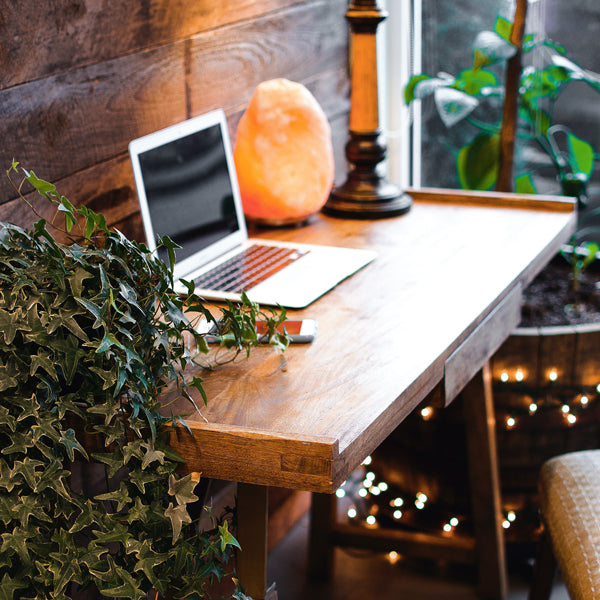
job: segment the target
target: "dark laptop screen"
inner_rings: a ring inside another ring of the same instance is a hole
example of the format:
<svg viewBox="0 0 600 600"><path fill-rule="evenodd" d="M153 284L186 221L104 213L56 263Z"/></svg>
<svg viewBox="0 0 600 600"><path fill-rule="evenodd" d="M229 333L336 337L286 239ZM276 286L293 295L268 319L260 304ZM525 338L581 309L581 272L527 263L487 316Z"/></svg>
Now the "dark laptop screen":
<svg viewBox="0 0 600 600"><path fill-rule="evenodd" d="M182 248L176 252L177 260L180 261L238 230L239 226L236 218L232 188L221 131L218 124L139 154L139 161L152 224L157 236L167 235ZM162 260L166 260L166 252L161 247L158 252Z"/></svg>

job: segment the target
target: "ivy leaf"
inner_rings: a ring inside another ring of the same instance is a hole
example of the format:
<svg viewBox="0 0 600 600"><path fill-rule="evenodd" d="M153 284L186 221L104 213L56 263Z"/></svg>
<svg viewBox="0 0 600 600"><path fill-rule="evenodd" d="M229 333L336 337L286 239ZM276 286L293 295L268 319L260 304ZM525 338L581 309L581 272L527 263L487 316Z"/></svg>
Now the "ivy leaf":
<svg viewBox="0 0 600 600"><path fill-rule="evenodd" d="M126 598L130 600L146 600L148 597L148 593L139 588L139 583L124 569L118 566L115 567L116 573L123 584L110 588L105 588L101 589L102 595L117 598Z"/></svg>
<svg viewBox="0 0 600 600"><path fill-rule="evenodd" d="M157 450L147 443L141 445L146 449L142 462L142 470L146 469L149 465L156 461L158 461L161 465L164 464L164 452Z"/></svg>
<svg viewBox="0 0 600 600"><path fill-rule="evenodd" d="M58 382L58 378L54 364L49 352L39 349L37 354L31 356L30 373L31 376L35 375L39 368L42 368L50 377Z"/></svg>
<svg viewBox="0 0 600 600"><path fill-rule="evenodd" d="M164 584L157 577L153 570L155 568L165 563L168 557L168 554L155 552L151 547L148 540L144 540L136 552L137 560L134 568L134 572L142 571L146 576L150 582L155 588L164 593Z"/></svg>
<svg viewBox="0 0 600 600"><path fill-rule="evenodd" d="M0 547L0 552L5 553L12 551L17 554L22 562L26 565L31 564L31 559L28 548L31 535L24 528L17 526L10 532L6 532L1 535L2 543Z"/></svg>
<svg viewBox="0 0 600 600"><path fill-rule="evenodd" d="M220 541L221 551L224 552L227 546L232 546L236 547L241 550L241 547L236 539L231 533L228 528L228 523L226 519L223 524L218 527L220 537Z"/></svg>
<svg viewBox="0 0 600 600"><path fill-rule="evenodd" d="M76 533L94 524L99 524L95 506L90 499L87 499L84 504L80 508L80 512L69 530L70 535Z"/></svg>
<svg viewBox="0 0 600 600"><path fill-rule="evenodd" d="M191 523L192 521L190 516L188 513L185 505L174 506L171 501L164 513L165 516L170 519L173 533L172 543L175 544L180 535L183 523Z"/></svg>
<svg viewBox="0 0 600 600"><path fill-rule="evenodd" d="M139 496L135 497L134 505L130 507L127 513L127 522L131 524L138 521L145 525L152 519L154 518L154 507L144 504Z"/></svg>
<svg viewBox="0 0 600 600"><path fill-rule="evenodd" d="M118 416L119 406L112 398L108 398L103 404L96 404L87 408L87 412L104 416L104 424L109 425ZM102 379L106 382L104 371L98 369L92 368L93 371L101 375ZM106 389L105 385L102 389Z"/></svg>
<svg viewBox="0 0 600 600"><path fill-rule="evenodd" d="M107 454L97 453L93 453L92 456L94 459L105 464L109 467L109 477L114 476L117 472L123 465L123 459L120 453Z"/></svg>
<svg viewBox="0 0 600 600"><path fill-rule="evenodd" d="M79 297L75 297L75 300L90 312L94 316L95 320L92 326L93 329L96 329L103 325L105 317L108 311L109 305L108 301L105 301L102 305L98 305L85 298Z"/></svg>
<svg viewBox="0 0 600 600"><path fill-rule="evenodd" d="M7 492L11 492L17 483L13 475L12 470L8 464L4 459L0 458L0 486L4 488Z"/></svg>
<svg viewBox="0 0 600 600"><path fill-rule="evenodd" d="M2 331L5 343L8 345L12 344L18 330L19 331L29 331L30 329L26 322L23 319L20 310L12 311L7 311L3 309L0 309L0 331Z"/></svg>
<svg viewBox="0 0 600 600"><path fill-rule="evenodd" d="M174 267L176 259L175 252L176 249L182 248L167 236L164 236L159 239L159 245L163 246L167 251L169 262L169 266L171 272Z"/></svg>
<svg viewBox="0 0 600 600"><path fill-rule="evenodd" d="M106 332L100 344L96 350L96 354L106 353L112 346L116 346L121 349L125 349L123 345L119 342L113 334Z"/></svg>
<svg viewBox="0 0 600 600"><path fill-rule="evenodd" d="M106 531L97 530L93 530L96 542L100 544L109 544L115 541L125 547L131 535L131 533L127 527L120 523L114 523L110 530Z"/></svg>
<svg viewBox="0 0 600 600"><path fill-rule="evenodd" d="M65 446L70 461L74 462L75 458L74 453L76 449L86 460L89 460L86 451L77 439L74 429L70 428L64 432L59 441Z"/></svg>
<svg viewBox="0 0 600 600"><path fill-rule="evenodd" d="M36 189L38 193L46 197L50 197L50 195L56 195L56 189L55 185L44 180L38 178L33 171L28 171L23 168L26 178L32 186Z"/></svg>
<svg viewBox="0 0 600 600"><path fill-rule="evenodd" d="M169 482L168 491L169 495L174 496L177 503L181 505L194 502L199 499L193 492L200 479L199 474L195 473L191 473L178 479L172 474L169 477Z"/></svg>
<svg viewBox="0 0 600 600"><path fill-rule="evenodd" d="M72 555L74 551L74 546L59 553L51 553L50 557L53 559L47 569L53 574L53 595L59 597L67 585L72 581L79 584L83 584L82 573L77 560L73 560Z"/></svg>
<svg viewBox="0 0 600 600"><path fill-rule="evenodd" d="M37 494L42 494L45 490L50 489L62 497L69 501L71 500L70 494L65 485L70 476L70 472L62 468L62 463L56 459L47 466L37 481L33 491Z"/></svg>
<svg viewBox="0 0 600 600"><path fill-rule="evenodd" d="M135 485L138 490L143 494L147 493L146 492L146 484L152 483L157 481L161 479L160 475L155 474L142 472L142 471L135 470L130 473L129 479L131 483Z"/></svg>
<svg viewBox="0 0 600 600"><path fill-rule="evenodd" d="M30 585L24 581L17 578L13 578L7 573L5 573L0 583L0 600L13 600L14 592L20 589L27 589Z"/></svg>
<svg viewBox="0 0 600 600"><path fill-rule="evenodd" d="M122 480L118 489L114 491L94 496L96 500L116 502L117 504L117 512L122 511L124 507L132 501L131 497L129 495L126 483Z"/></svg>
<svg viewBox="0 0 600 600"><path fill-rule="evenodd" d="M42 470L36 472L36 468L42 467L45 465L41 461L35 460L28 456L26 456L23 460L15 461L13 466L12 473L13 477L17 475L21 475L26 483L31 489L35 490L38 477Z"/></svg>

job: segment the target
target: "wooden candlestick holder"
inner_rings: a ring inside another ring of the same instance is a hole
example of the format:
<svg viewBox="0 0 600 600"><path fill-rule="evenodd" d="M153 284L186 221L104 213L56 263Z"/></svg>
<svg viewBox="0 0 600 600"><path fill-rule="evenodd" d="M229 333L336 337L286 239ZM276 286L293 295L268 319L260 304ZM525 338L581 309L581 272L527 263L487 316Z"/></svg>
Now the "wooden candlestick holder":
<svg viewBox="0 0 600 600"><path fill-rule="evenodd" d="M333 189L323 211L330 215L360 218L373 218L393 216L407 212L412 204L412 199L395 185L387 180L382 167L387 151L386 140L379 126L376 38L377 27L388 15L378 7L376 0L352 0L345 16L350 25L351 39L351 99L349 137L345 150L347 159L351 166L345 183Z"/></svg>

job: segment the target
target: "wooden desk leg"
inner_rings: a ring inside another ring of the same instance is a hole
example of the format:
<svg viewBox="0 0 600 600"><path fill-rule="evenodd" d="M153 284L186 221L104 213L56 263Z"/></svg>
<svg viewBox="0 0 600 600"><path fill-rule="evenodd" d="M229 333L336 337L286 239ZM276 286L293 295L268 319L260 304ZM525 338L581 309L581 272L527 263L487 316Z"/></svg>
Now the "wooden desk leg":
<svg viewBox="0 0 600 600"><path fill-rule="evenodd" d="M331 577L333 570L334 547L331 539L333 524L336 517L336 510L337 504L335 495L318 493L312 493L311 506L309 540L308 574L310 578L323 581Z"/></svg>
<svg viewBox="0 0 600 600"><path fill-rule="evenodd" d="M480 597L485 600L503 600L507 593L507 583L501 509L501 496L499 480L495 426L495 418L489 364L486 364L483 368L467 385L463 391L463 396L469 468L469 476L478 567Z"/></svg>
<svg viewBox="0 0 600 600"><path fill-rule="evenodd" d="M237 574L247 594L255 600L277 600L277 594L274 583L270 588L267 588L267 539L268 517L268 487L250 484L238 483L237 490L237 509L238 521L237 538L243 550L237 552Z"/></svg>

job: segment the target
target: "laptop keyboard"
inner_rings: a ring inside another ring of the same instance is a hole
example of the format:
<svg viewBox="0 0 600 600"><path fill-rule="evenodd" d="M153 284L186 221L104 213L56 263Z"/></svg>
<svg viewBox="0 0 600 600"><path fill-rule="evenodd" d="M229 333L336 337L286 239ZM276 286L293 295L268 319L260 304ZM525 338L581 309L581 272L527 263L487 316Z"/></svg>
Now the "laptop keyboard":
<svg viewBox="0 0 600 600"><path fill-rule="evenodd" d="M248 290L283 268L309 252L291 248L255 244L250 246L245 250L203 274L194 280L197 287L225 292L238 293Z"/></svg>

